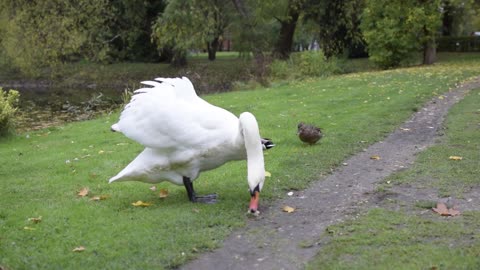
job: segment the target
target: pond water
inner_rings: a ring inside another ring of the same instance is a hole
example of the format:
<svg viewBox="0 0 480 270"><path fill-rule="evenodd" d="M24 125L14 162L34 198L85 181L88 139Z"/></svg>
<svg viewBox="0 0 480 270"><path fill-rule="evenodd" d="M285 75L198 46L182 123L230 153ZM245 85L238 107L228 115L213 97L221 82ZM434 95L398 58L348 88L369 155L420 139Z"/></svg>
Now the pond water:
<svg viewBox="0 0 480 270"><path fill-rule="evenodd" d="M17 122L17 132L22 132L39 129L62 124L68 122L85 120L93 118L101 114L110 112L120 107L123 102L122 98L125 94L126 89L118 88L104 88L100 89L90 86L84 86L68 88L51 87L44 85L26 85L20 86L16 85L11 87L4 87L4 89L15 89L20 92L19 115Z"/></svg>

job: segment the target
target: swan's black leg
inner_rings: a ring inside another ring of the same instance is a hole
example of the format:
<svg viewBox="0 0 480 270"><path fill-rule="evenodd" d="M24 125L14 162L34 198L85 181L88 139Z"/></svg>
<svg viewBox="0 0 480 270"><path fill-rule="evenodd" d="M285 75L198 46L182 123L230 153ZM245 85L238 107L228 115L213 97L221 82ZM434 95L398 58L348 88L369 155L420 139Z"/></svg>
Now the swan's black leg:
<svg viewBox="0 0 480 270"><path fill-rule="evenodd" d="M216 203L217 201L217 194L210 194L202 196L197 196L195 193L191 179L187 177L183 177L183 181L185 188L186 188L188 197L191 202L209 203Z"/></svg>
<svg viewBox="0 0 480 270"><path fill-rule="evenodd" d="M195 202L195 193L193 188L193 184L189 178L187 177L183 177L183 181L185 188L186 188L188 197L191 202Z"/></svg>

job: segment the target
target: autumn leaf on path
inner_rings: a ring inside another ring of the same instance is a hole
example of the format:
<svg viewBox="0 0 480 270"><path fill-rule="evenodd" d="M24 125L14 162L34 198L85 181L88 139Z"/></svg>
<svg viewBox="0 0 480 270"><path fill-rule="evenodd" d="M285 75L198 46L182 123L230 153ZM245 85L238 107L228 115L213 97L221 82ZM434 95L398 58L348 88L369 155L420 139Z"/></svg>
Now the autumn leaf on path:
<svg viewBox="0 0 480 270"><path fill-rule="evenodd" d="M85 247L84 246L80 246L75 248L71 251L76 252L81 252L85 250Z"/></svg>
<svg viewBox="0 0 480 270"><path fill-rule="evenodd" d="M449 159L452 160L461 160L464 158L460 156L450 156Z"/></svg>
<svg viewBox="0 0 480 270"><path fill-rule="evenodd" d="M457 210L453 208L448 209L448 207L443 203L437 203L437 206L431 209L435 212L441 215L442 216L455 216L460 215L460 211Z"/></svg>
<svg viewBox="0 0 480 270"><path fill-rule="evenodd" d="M138 201L131 204L136 207L147 207L153 204L151 203L149 203L141 201Z"/></svg>
<svg viewBox="0 0 480 270"><path fill-rule="evenodd" d="M293 213L295 210L295 208L288 206L284 206L282 209L282 211L289 213Z"/></svg>
<svg viewBox="0 0 480 270"><path fill-rule="evenodd" d="M370 159L375 160L380 160L381 159L379 155L374 155L370 157Z"/></svg>
<svg viewBox="0 0 480 270"><path fill-rule="evenodd" d="M89 191L89 189L85 187L86 188L83 188L79 191L77 195L81 197L84 197L88 195Z"/></svg>
<svg viewBox="0 0 480 270"><path fill-rule="evenodd" d="M161 198L167 198L168 196L168 190L166 189L160 189L159 196Z"/></svg>
<svg viewBox="0 0 480 270"><path fill-rule="evenodd" d="M28 221L30 221L34 223L38 223L42 221L42 216L38 216L40 217L36 217L28 218Z"/></svg>

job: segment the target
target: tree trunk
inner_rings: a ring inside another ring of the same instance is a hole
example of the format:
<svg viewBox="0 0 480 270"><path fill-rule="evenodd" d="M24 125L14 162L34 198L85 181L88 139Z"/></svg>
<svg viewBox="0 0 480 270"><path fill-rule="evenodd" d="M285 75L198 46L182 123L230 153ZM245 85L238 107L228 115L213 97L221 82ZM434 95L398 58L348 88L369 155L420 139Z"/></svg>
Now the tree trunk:
<svg viewBox="0 0 480 270"><path fill-rule="evenodd" d="M435 39L434 35L430 35L430 34L426 26L424 26L424 34L427 38L428 37L424 44L423 60L423 64L426 65L433 65L436 60L436 46Z"/></svg>
<svg viewBox="0 0 480 270"><path fill-rule="evenodd" d="M436 49L434 40L429 42L426 42L428 43L424 46L423 63L425 65L431 65L435 63L436 59Z"/></svg>
<svg viewBox="0 0 480 270"><path fill-rule="evenodd" d="M210 61L214 61L216 58L216 53L219 47L219 37L215 37L211 42L208 42L207 46L208 54L208 58Z"/></svg>
<svg viewBox="0 0 480 270"><path fill-rule="evenodd" d="M442 20L442 35L445 36L450 36L452 35L453 25L454 17L453 19L454 8L450 3L449 1L445 1L444 4L444 10Z"/></svg>
<svg viewBox="0 0 480 270"><path fill-rule="evenodd" d="M299 9L294 7L289 2L288 19L281 21L281 27L278 39L276 44L274 50L273 54L275 58L284 59L288 59L292 50L294 34L296 26L299 16Z"/></svg>

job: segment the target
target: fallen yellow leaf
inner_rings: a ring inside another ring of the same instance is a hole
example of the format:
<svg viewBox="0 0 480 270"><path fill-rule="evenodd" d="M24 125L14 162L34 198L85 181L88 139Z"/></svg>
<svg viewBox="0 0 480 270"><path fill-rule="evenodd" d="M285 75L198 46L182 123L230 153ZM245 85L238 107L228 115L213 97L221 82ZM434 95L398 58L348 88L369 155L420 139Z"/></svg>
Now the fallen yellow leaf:
<svg viewBox="0 0 480 270"><path fill-rule="evenodd" d="M461 160L464 158L460 156L450 156L449 159L452 160Z"/></svg>
<svg viewBox="0 0 480 270"><path fill-rule="evenodd" d="M271 173L267 171L265 171L265 177L271 177Z"/></svg>
<svg viewBox="0 0 480 270"><path fill-rule="evenodd" d="M290 213L294 212L295 210L295 208L288 206L284 206L282 210L285 212Z"/></svg>
<svg viewBox="0 0 480 270"><path fill-rule="evenodd" d="M85 250L85 247L84 246L80 246L75 248L71 251L76 252L81 252Z"/></svg>
<svg viewBox="0 0 480 270"><path fill-rule="evenodd" d="M380 160L381 159L379 155L374 155L370 157L370 159L375 160Z"/></svg>
<svg viewBox="0 0 480 270"><path fill-rule="evenodd" d="M160 189L159 196L160 198L164 198L168 197L168 190L166 189Z"/></svg>
<svg viewBox="0 0 480 270"><path fill-rule="evenodd" d="M30 221L34 223L38 223L42 221L42 217L40 216L36 218L35 217L31 218L28 218L28 221Z"/></svg>
<svg viewBox="0 0 480 270"><path fill-rule="evenodd" d="M136 201L138 202L132 203L133 206L138 207L147 207L153 204L151 203L149 203L141 201Z"/></svg>
<svg viewBox="0 0 480 270"><path fill-rule="evenodd" d="M37 229L30 227L26 226L22 229L27 230L35 230Z"/></svg>
<svg viewBox="0 0 480 270"><path fill-rule="evenodd" d="M77 195L81 197L84 197L88 195L89 191L89 189L85 187L86 188L83 188L79 191Z"/></svg>

